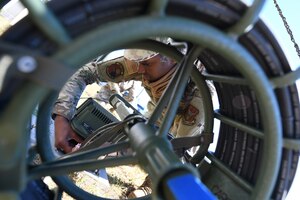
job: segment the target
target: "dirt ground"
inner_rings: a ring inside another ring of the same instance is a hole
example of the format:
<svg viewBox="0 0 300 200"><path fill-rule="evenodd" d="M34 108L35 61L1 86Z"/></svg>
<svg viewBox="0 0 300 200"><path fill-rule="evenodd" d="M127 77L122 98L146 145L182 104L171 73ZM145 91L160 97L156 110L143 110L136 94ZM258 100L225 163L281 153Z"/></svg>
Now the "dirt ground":
<svg viewBox="0 0 300 200"><path fill-rule="evenodd" d="M139 166L135 165L129 166L122 166L110 168L106 168L108 179L108 183L98 178L89 172L77 172L70 175L71 178L77 186L94 195L106 198L115 199L127 199L128 194L133 190L140 186L144 181L147 175ZM54 183L50 177L46 177L44 181L47 183L51 190L53 189L58 186ZM62 200L73 200L74 198L63 192Z"/></svg>

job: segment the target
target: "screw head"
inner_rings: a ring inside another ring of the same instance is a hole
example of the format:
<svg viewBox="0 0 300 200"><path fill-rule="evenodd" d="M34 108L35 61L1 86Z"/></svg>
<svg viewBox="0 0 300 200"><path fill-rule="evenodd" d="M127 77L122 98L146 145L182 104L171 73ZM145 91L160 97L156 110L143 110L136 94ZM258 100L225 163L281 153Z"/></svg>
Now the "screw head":
<svg viewBox="0 0 300 200"><path fill-rule="evenodd" d="M24 73L28 73L32 72L36 69L37 65L36 61L33 57L29 56L23 56L18 60L17 65L18 69L22 72Z"/></svg>

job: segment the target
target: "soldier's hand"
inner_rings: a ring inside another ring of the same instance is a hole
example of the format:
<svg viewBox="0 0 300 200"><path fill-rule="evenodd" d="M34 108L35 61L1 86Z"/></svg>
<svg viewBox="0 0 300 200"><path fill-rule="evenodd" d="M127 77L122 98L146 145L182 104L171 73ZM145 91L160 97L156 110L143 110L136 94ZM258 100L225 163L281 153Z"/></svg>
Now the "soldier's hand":
<svg viewBox="0 0 300 200"><path fill-rule="evenodd" d="M56 148L57 148L64 151L66 153L72 152L73 147L74 149L74 144L70 143L70 140L73 140L77 142L78 143L80 143L84 140L79 136L78 136L74 130L72 128L69 122L69 120L62 116L58 115L55 118L55 144Z"/></svg>

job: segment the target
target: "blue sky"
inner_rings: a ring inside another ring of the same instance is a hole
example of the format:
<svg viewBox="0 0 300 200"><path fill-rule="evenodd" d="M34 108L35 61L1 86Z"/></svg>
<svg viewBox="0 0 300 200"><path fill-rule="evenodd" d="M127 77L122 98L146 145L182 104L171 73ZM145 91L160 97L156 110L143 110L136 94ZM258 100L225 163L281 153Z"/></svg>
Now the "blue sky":
<svg viewBox="0 0 300 200"><path fill-rule="evenodd" d="M261 14L261 17L265 22L271 30L277 39L285 53L290 63L292 69L294 70L300 66L300 58L299 58L287 32L279 15L272 0L268 0L265 5L263 10ZM277 2L281 8L283 14L286 18L295 38L296 42L300 45L300 28L299 24L300 16L300 0L277 0ZM298 191L300 187L300 168L298 164L297 174L291 189L286 199L287 200L294 200L299 199L300 192ZM297 83L298 87L298 92L300 89L300 80L298 79Z"/></svg>
<svg viewBox="0 0 300 200"><path fill-rule="evenodd" d="M269 27L279 42L281 46L286 53L286 55L290 62L291 67L295 68L300 66L300 59L297 55L296 51L285 28L272 0L268 0L264 7L264 8L261 14L261 17ZM296 0L277 0L278 3L282 10L283 14L286 18L293 33L295 39L299 46L300 38L300 28L299 23L300 13L299 15L300 9L300 1Z"/></svg>

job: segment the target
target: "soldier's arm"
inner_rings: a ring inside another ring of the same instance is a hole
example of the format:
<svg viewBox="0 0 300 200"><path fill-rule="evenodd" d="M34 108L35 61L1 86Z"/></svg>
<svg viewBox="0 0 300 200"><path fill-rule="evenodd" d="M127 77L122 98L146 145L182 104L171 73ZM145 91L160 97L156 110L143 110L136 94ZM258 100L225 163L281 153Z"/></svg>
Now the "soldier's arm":
<svg viewBox="0 0 300 200"><path fill-rule="evenodd" d="M105 62L99 63L97 65L97 72L99 76L100 81L108 81L116 83L132 80L141 80L141 76L137 73L138 69L138 63L124 59L124 57L123 56Z"/></svg>
<svg viewBox="0 0 300 200"><path fill-rule="evenodd" d="M99 81L104 82L108 81L116 83L129 80L139 80L140 78L137 72L137 64L132 62L125 62L124 57L120 57L108 61L97 63L92 62L79 69L68 81L64 86L61 91L57 100L55 103L53 111L53 116L60 115L70 120L73 116L75 112L76 106L79 100L82 93L87 85Z"/></svg>
<svg viewBox="0 0 300 200"><path fill-rule="evenodd" d="M73 74L70 78L66 83L60 92L58 97L54 105L53 114L52 116L59 115L63 116L64 117L69 120L72 118L75 112L76 106L80 98L80 97L86 86L86 85L91 84L98 81L99 79L98 75L97 74L96 64L92 62L87 64L81 68L74 74Z"/></svg>

